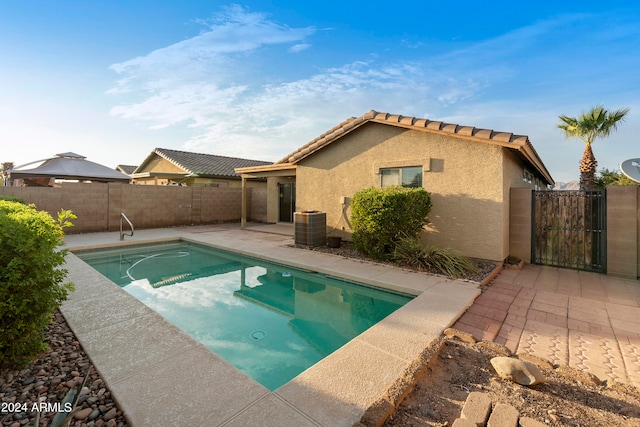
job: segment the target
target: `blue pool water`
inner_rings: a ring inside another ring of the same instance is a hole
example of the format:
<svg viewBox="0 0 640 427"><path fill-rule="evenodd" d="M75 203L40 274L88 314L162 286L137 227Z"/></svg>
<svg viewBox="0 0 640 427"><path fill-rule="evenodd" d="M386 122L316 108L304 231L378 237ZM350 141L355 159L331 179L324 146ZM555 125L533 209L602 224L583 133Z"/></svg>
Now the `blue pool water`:
<svg viewBox="0 0 640 427"><path fill-rule="evenodd" d="M346 343L409 301L411 297L388 292L223 251L186 241L75 253L80 258L158 313L269 389L274 390Z"/></svg>

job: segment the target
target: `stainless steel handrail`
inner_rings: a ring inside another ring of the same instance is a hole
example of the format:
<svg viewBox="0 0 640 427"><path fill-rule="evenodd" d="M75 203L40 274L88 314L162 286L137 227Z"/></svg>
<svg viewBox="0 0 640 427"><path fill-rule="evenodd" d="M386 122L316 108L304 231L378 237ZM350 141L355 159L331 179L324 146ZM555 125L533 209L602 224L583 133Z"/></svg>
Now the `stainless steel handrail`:
<svg viewBox="0 0 640 427"><path fill-rule="evenodd" d="M124 240L125 232L124 234L123 227L123 219L127 222L131 230L131 234L127 234L125 235L132 236L134 235L134 227L132 223L124 213L121 213L120 224L120 240L122 241Z"/></svg>

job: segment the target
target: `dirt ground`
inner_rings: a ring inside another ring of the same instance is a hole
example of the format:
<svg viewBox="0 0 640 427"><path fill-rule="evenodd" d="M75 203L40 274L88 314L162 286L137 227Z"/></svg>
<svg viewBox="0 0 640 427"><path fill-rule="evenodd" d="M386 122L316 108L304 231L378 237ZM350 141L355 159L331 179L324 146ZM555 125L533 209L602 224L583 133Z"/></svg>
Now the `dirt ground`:
<svg viewBox="0 0 640 427"><path fill-rule="evenodd" d="M640 390L631 386L619 384L594 384L588 376L572 368L547 366L542 368L547 381L543 384L527 387L499 378L490 363L491 357L502 356L507 349L493 344L481 343L471 344L449 337L437 356L393 415L389 417L384 425L390 427L427 426L436 427L451 426L460 413L465 400L470 392L478 391L490 394L493 404L506 403L515 407L522 417L529 417L550 426L600 427L605 426L640 426Z"/></svg>

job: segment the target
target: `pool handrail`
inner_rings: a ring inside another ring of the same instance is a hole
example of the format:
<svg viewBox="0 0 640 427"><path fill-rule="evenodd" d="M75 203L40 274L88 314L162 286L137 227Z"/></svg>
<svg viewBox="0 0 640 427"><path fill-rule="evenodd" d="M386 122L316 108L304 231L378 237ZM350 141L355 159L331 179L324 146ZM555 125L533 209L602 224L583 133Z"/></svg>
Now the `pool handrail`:
<svg viewBox="0 0 640 427"><path fill-rule="evenodd" d="M134 236L134 227L132 223L125 214L125 213L121 212L120 223L120 241L124 240L125 233L123 230L123 220L125 220L128 224L131 230L131 234L125 234L129 236Z"/></svg>

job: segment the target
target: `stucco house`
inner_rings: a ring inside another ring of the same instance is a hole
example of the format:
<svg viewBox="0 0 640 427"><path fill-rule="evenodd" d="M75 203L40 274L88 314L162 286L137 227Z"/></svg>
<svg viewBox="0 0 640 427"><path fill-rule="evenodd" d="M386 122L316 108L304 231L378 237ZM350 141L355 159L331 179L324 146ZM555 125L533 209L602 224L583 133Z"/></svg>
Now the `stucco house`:
<svg viewBox="0 0 640 427"><path fill-rule="evenodd" d="M241 188L241 176L233 170L240 167L253 167L271 164L271 162L191 152L161 148L155 148L137 168L129 175L132 179L132 183L139 185L178 185ZM266 186L264 180L252 183L254 187Z"/></svg>
<svg viewBox="0 0 640 427"><path fill-rule="evenodd" d="M432 196L433 207L429 217L430 222L423 233L423 240L435 246L457 250L468 256L501 261L509 255L509 211L510 189L522 187L542 189L555 183L527 136L447 123L420 118L370 111L360 117L346 120L273 164L235 169L242 175L243 183L258 178L267 178L267 222L292 221L289 210L318 210L326 213L328 232L339 233L349 240L351 230L349 200L360 189L390 185L423 186Z"/></svg>

